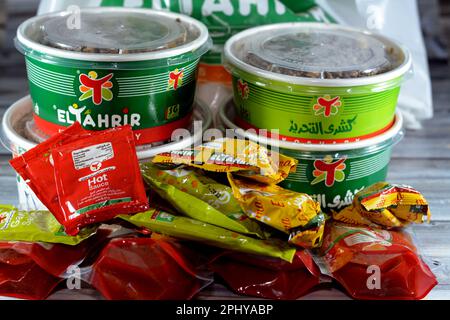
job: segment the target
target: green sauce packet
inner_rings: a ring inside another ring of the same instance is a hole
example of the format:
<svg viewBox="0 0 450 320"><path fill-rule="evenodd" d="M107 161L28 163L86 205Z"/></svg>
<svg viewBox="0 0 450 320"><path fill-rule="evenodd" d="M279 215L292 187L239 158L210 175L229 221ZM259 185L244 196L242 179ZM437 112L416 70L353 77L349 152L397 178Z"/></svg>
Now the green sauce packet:
<svg viewBox="0 0 450 320"><path fill-rule="evenodd" d="M285 242L274 238L266 240L262 240L253 238L222 228L200 221L185 217L173 215L158 209L152 209L149 211L136 214L132 216L124 215L117 216L120 218L139 227L145 227L152 231L177 238L188 240L197 241L208 245L230 250L278 258L292 262L296 249L290 246Z"/></svg>
<svg viewBox="0 0 450 320"><path fill-rule="evenodd" d="M64 228L49 211L21 211L10 205L0 205L0 241L12 241L35 242L39 242L56 243L70 245L76 245L95 234L97 227L91 227L81 230L77 236L69 236L64 232Z"/></svg>
<svg viewBox="0 0 450 320"><path fill-rule="evenodd" d="M179 167L169 170L160 169L155 165L151 163L141 164L141 172L147 184L163 198L171 203L179 212L188 217L243 234L256 236L262 239L266 238L258 223L247 216L242 210L239 204L233 195L231 188L225 185L221 184L191 168L183 167Z"/></svg>

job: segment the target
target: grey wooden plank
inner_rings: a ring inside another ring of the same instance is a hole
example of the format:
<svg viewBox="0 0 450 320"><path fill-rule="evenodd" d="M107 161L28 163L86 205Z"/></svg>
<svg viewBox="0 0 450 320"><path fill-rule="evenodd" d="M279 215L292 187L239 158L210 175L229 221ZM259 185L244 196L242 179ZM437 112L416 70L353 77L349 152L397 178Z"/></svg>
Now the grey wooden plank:
<svg viewBox="0 0 450 320"><path fill-rule="evenodd" d="M443 66L439 67L440 74L438 79L436 73L432 76L432 86L433 102L433 106L435 113L439 114L440 110L447 114L450 112L450 105L449 101L450 97L450 66L446 65L448 66Z"/></svg>
<svg viewBox="0 0 450 320"><path fill-rule="evenodd" d="M17 186L16 181L16 177L14 176L9 176L3 177L3 175L0 179L0 204L11 204L17 206L18 204Z"/></svg>
<svg viewBox="0 0 450 320"><path fill-rule="evenodd" d="M443 112L435 115L433 119L424 121L422 130L413 131L407 129L405 138L397 145L393 148L393 158L409 158L432 159L450 159L450 112Z"/></svg>
<svg viewBox="0 0 450 320"><path fill-rule="evenodd" d="M387 180L393 183L397 183L410 185L422 192L430 204L433 219L438 220L450 220L450 160L406 159L392 159L389 168L388 176Z"/></svg>
<svg viewBox="0 0 450 320"><path fill-rule="evenodd" d="M0 74L0 109L6 109L16 101L25 96L28 95L28 82L26 77L13 77L3 78Z"/></svg>
<svg viewBox="0 0 450 320"><path fill-rule="evenodd" d="M35 13L40 1L38 0L6 0L8 13L15 16L22 15L30 16L33 12L35 15Z"/></svg>

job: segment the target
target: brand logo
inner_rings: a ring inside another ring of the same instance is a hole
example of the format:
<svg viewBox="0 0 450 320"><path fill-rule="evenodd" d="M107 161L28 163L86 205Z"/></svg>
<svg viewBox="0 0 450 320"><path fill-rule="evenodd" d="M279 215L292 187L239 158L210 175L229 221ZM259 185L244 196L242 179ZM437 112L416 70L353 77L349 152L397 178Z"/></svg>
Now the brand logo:
<svg viewBox="0 0 450 320"><path fill-rule="evenodd" d="M87 74L80 74L79 78L80 84L79 90L83 93L79 99L81 101L91 98L95 105L99 105L104 101L102 100L111 101L113 98L113 94L110 89L113 87L113 83L110 81L114 74L111 73L102 78L98 79L98 75L95 71L91 71Z"/></svg>
<svg viewBox="0 0 450 320"><path fill-rule="evenodd" d="M179 117L180 111L180 105L178 104L171 106L166 109L165 115L165 119L168 120L173 119Z"/></svg>
<svg viewBox="0 0 450 320"><path fill-rule="evenodd" d="M137 113L130 113L129 109L125 107L122 109L122 113L113 114L105 113L106 114L97 113L91 109L89 109L85 106L80 106L75 103L64 108L59 108L55 106L55 110L58 122L63 123L72 124L76 121L80 123L85 128L94 128L105 129L129 124L134 128L141 126L141 115Z"/></svg>
<svg viewBox="0 0 450 320"><path fill-rule="evenodd" d="M179 70L177 67L175 70L169 73L169 79L168 81L169 89L172 88L175 90L177 90L179 86L183 85L182 84L182 80L184 75L184 71L183 69Z"/></svg>
<svg viewBox="0 0 450 320"><path fill-rule="evenodd" d="M314 111L315 111L315 115L322 115L326 117L334 116L335 115L339 112L339 108L342 104L339 96L332 98L328 95L327 95L323 97L318 97L317 102L313 107Z"/></svg>
<svg viewBox="0 0 450 320"><path fill-rule="evenodd" d="M242 99L248 99L250 89L249 88L248 83L245 82L241 79L240 78L237 82L237 88L238 92Z"/></svg>
<svg viewBox="0 0 450 320"><path fill-rule="evenodd" d="M101 169L102 165L102 163L100 162L95 162L90 165L90 170L93 172L95 172Z"/></svg>
<svg viewBox="0 0 450 320"><path fill-rule="evenodd" d="M314 166L315 170L313 171L313 175L315 178L311 183L312 186L325 180L325 184L328 188L334 185L335 181L341 182L345 179L345 175L344 171L346 167L345 163L346 159L345 157L333 162L333 158L330 156L326 156L323 161L321 160L314 160Z"/></svg>

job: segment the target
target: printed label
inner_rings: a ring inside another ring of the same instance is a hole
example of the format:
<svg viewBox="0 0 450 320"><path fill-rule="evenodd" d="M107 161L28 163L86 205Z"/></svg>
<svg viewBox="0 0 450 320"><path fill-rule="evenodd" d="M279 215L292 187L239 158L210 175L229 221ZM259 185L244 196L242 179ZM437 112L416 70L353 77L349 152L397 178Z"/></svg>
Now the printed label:
<svg viewBox="0 0 450 320"><path fill-rule="evenodd" d="M101 169L102 164L101 163L107 160L114 158L114 153L112 145L109 141L105 143L99 144L85 148L76 150L72 152L72 157L74 164L75 170L80 170L85 168L90 167L91 171L95 172Z"/></svg>
<svg viewBox="0 0 450 320"><path fill-rule="evenodd" d="M365 230L364 229L364 233L359 233L359 232L346 237L344 240L347 246L353 246L362 243L379 243L380 245L387 246L391 246L391 243L388 241L392 239L388 231L382 230L379 232L373 232Z"/></svg>

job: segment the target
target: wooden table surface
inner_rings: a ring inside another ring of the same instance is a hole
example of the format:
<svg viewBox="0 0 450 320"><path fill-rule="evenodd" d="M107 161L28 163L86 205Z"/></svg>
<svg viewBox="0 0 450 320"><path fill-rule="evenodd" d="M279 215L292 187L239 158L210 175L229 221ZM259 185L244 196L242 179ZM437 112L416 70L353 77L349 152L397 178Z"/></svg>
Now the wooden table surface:
<svg viewBox="0 0 450 320"><path fill-rule="evenodd" d="M406 137L394 149L393 155L389 169L388 181L412 185L423 193L430 203L432 214L432 224L412 227L418 246L424 258L438 278L439 284L427 297L427 299L450 299L450 71L448 65L431 65L435 114L434 118L423 123L423 129L419 131L406 131ZM27 85L23 58L12 50L6 50L6 54L0 54L0 117L10 104L27 94ZM10 154L4 147L0 145L0 204L18 204L15 173L9 165ZM232 293L220 284L215 284L205 289L199 296L200 299L244 299ZM327 287L307 295L304 299L349 299L346 295L336 288ZM92 290L87 289L77 292L63 290L53 295L52 299L76 298L91 299L100 298L99 294ZM17 27L14 23L7 26L12 29Z"/></svg>

